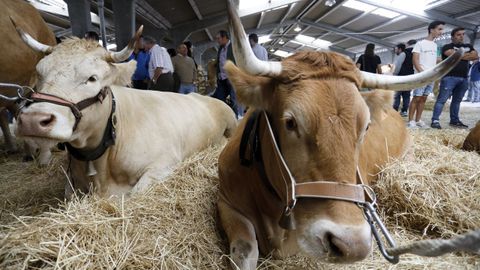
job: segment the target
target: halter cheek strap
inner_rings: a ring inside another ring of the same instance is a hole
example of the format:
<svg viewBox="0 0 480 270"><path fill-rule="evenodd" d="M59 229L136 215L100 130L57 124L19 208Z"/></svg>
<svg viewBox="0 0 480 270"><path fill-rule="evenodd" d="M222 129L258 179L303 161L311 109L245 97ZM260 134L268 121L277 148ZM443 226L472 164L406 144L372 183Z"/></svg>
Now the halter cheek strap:
<svg viewBox="0 0 480 270"><path fill-rule="evenodd" d="M108 94L109 90L111 92L109 87L103 87L96 96L85 99L77 103L74 103L53 95L35 92L32 92L28 99L27 105L37 102L45 102L67 107L69 107L71 111L75 118L75 123L73 129L74 131L78 125L78 124L82 117L81 111L86 108L98 102L102 103L105 98Z"/></svg>

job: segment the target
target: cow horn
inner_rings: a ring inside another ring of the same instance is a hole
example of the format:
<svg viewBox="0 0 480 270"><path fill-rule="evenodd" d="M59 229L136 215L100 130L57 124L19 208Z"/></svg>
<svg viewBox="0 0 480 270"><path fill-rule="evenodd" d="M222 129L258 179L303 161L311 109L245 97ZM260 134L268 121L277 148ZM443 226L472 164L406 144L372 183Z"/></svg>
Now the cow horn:
<svg viewBox="0 0 480 270"><path fill-rule="evenodd" d="M130 41L127 46L120 51L118 52L111 52L107 55L106 60L108 62L122 62L128 59L132 53L135 47L136 42L138 41L143 31L143 26L142 24L136 32L134 36Z"/></svg>
<svg viewBox="0 0 480 270"><path fill-rule="evenodd" d="M407 90L417 88L432 82L442 77L452 69L461 59L464 53L464 49L460 49L443 61L432 68L416 74L405 76L396 76L375 74L362 71L363 82L362 86L367 88L391 90Z"/></svg>
<svg viewBox="0 0 480 270"><path fill-rule="evenodd" d="M282 70L282 66L280 62L266 61L259 60L254 54L251 48L245 32L240 20L237 9L232 2L232 0L227 0L227 6L229 17L229 23L230 31L232 34L233 50L236 63L240 68L253 75L275 76L280 74Z"/></svg>
<svg viewBox="0 0 480 270"><path fill-rule="evenodd" d="M28 34L23 31L20 27L19 28L11 16L10 19L15 28L17 32L25 43L31 48L35 51L44 53L45 54L49 54L53 51L53 47L48 45L43 44L39 42Z"/></svg>

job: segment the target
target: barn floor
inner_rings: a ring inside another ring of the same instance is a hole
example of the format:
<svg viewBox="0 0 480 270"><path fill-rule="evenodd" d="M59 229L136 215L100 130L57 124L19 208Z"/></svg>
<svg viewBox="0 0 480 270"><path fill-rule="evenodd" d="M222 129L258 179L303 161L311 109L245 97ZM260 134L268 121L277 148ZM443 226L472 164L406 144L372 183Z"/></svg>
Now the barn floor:
<svg viewBox="0 0 480 270"><path fill-rule="evenodd" d="M90 197L67 204L62 203L63 197L65 157L63 152L55 152L53 161L46 168L40 168L34 163L23 163L21 154L9 156L0 151L0 268L16 269L20 267L53 269L57 266L64 269L224 269L229 259L222 255L227 250L215 227L214 210L216 183L216 157L221 149L216 148L186 161L181 170L166 184L155 185L147 195L129 198L125 201L101 200ZM318 264L308 259L295 257L282 261L268 259L262 262L259 269L476 269L480 269L480 257L462 254L443 256L439 258L423 258L407 255L395 266L388 264L379 254L375 245L375 252L361 263L341 267L328 264ZM450 235L451 220L444 224L408 225L402 216L413 215L407 212L394 214L387 195L378 190L380 199L384 199L386 209L381 209L389 228L399 243L405 243L411 240ZM469 131L453 129L448 126L448 113L443 112L441 123L446 130L417 130L411 132L416 141L425 140L438 141L437 147L447 146L446 151L455 151ZM464 107L461 112L462 121L471 127L480 119L480 108ZM480 203L470 219L480 224ZM432 151L427 153L438 163L443 159ZM423 119L427 124L432 111L425 111ZM456 170L441 172L440 178L449 173L459 175ZM470 160L480 160L475 154L468 153ZM480 182L480 174L474 171L472 177ZM441 136L442 132L450 137ZM385 175L388 179L388 169ZM430 204L425 199L424 204Z"/></svg>

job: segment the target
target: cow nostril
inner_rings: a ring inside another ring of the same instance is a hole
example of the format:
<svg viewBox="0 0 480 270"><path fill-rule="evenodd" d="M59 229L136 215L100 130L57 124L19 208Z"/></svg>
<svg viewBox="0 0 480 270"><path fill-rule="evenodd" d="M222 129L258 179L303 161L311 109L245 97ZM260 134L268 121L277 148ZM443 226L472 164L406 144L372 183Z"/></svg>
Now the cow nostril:
<svg viewBox="0 0 480 270"><path fill-rule="evenodd" d="M335 237L333 234L329 233L327 233L326 238L328 245L328 249L331 255L335 257L342 257L345 255L344 252L340 246L341 246L341 243L339 243L340 240L336 238Z"/></svg>
<svg viewBox="0 0 480 270"><path fill-rule="evenodd" d="M50 115L50 116L47 117L49 118L43 119L44 120L40 121L40 125L43 127L46 127L50 125L54 122L55 118L54 115Z"/></svg>

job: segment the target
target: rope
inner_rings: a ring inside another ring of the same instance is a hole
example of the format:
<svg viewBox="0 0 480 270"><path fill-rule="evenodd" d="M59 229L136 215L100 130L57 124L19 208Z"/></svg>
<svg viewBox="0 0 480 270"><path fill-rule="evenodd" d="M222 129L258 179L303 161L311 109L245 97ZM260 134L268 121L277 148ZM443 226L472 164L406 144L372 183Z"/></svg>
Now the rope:
<svg viewBox="0 0 480 270"><path fill-rule="evenodd" d="M460 235L448 240L440 239L425 240L419 241L406 245L393 248L387 248L387 254L394 256L409 253L421 256L434 257L443 255L443 254L460 251L464 251L473 253L480 254L480 229L474 231L461 235Z"/></svg>

